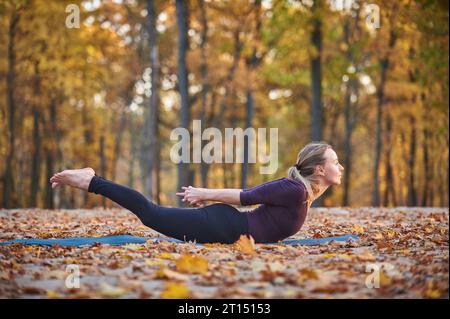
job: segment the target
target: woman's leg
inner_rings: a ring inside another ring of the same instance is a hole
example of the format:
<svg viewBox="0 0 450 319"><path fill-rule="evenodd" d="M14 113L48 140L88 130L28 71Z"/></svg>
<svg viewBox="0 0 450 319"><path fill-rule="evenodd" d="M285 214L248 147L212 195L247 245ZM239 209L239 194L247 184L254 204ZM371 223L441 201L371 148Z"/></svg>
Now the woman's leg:
<svg viewBox="0 0 450 319"><path fill-rule="evenodd" d="M230 205L216 204L200 208L177 208L163 207L151 202L140 193L128 187L114 183L99 176L94 176L89 184L88 191L92 193L100 194L112 200L121 206L131 211L141 220L143 224L167 236L186 241L195 241L200 243L213 242L232 243L239 238L240 233L247 233L247 226L246 216Z"/></svg>

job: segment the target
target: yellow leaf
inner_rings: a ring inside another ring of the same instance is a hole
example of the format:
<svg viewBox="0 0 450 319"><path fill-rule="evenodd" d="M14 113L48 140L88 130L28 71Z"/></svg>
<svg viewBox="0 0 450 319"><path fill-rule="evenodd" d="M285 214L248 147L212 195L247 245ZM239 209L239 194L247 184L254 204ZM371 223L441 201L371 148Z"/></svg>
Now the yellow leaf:
<svg viewBox="0 0 450 319"><path fill-rule="evenodd" d="M66 264L79 264L82 262L78 259L72 258L67 258L62 261Z"/></svg>
<svg viewBox="0 0 450 319"><path fill-rule="evenodd" d="M47 290L46 293L48 298L60 298L60 294L57 292L51 290Z"/></svg>
<svg viewBox="0 0 450 319"><path fill-rule="evenodd" d="M353 226L352 231L355 233L364 233L364 227L360 225L356 224L354 225Z"/></svg>
<svg viewBox="0 0 450 319"><path fill-rule="evenodd" d="M208 272L208 261L204 258L200 256L190 255L183 255L183 256L176 260L176 269L181 272L185 273L189 273L204 274Z"/></svg>
<svg viewBox="0 0 450 319"><path fill-rule="evenodd" d="M128 292L125 288L111 286L111 285L105 282L101 282L100 285L100 290L99 292L101 296L110 298L114 298L119 297L126 294Z"/></svg>
<svg viewBox="0 0 450 319"><path fill-rule="evenodd" d="M436 289L431 281L427 283L427 289L425 292L425 297L430 298L440 298L441 296L441 292L437 289Z"/></svg>
<svg viewBox="0 0 450 319"><path fill-rule="evenodd" d="M161 297L163 298L178 299L176 298L185 299L190 297L190 295L189 288L182 284L172 283L167 283L164 291L161 292Z"/></svg>
<svg viewBox="0 0 450 319"><path fill-rule="evenodd" d="M254 255L256 254L255 245L254 239L250 236L251 237L244 236L246 235L241 235L239 239L235 243L235 247L241 252L245 254Z"/></svg>
<svg viewBox="0 0 450 319"><path fill-rule="evenodd" d="M380 286L386 286L391 284L392 283L392 279L388 276L384 273L386 272L381 271L380 274Z"/></svg>

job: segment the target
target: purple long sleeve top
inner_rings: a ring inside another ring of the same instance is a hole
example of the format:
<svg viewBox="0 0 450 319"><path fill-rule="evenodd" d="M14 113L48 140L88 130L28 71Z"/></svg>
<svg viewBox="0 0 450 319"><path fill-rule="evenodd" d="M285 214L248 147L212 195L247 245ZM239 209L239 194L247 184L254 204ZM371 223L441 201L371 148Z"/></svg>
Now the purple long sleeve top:
<svg viewBox="0 0 450 319"><path fill-rule="evenodd" d="M306 197L307 193L305 185L301 182L288 178L279 178L248 189L243 189L240 193L240 198L241 204L245 206L249 205L262 204L255 209L247 212L247 216L249 228L249 233L257 243L268 243L277 242L293 235L299 231L305 220L307 213Z"/></svg>

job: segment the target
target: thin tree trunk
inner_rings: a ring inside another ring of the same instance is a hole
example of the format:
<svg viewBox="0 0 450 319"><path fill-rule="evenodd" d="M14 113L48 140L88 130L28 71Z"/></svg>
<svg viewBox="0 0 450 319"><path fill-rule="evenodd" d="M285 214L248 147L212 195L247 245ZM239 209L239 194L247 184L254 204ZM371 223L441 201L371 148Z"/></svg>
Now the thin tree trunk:
<svg viewBox="0 0 450 319"><path fill-rule="evenodd" d="M391 116L387 116L386 123L386 129L387 141L385 169L386 171L386 187L384 197L384 206L389 206L389 197L391 197L391 201L393 206L397 206L396 195L394 183L393 169L391 160L392 138L392 120Z"/></svg>
<svg viewBox="0 0 450 319"><path fill-rule="evenodd" d="M159 85L160 71L157 34L156 25L157 15L155 7L155 1L151 0L147 0L147 29L149 36L149 44L150 54L149 58L151 71L151 94L148 107L146 111L145 128L145 139L144 143L145 147L143 151L145 158L145 169L143 178L144 184L143 186L145 194L158 203L160 203L159 194L159 183L158 179L159 161L159 132L158 128L159 116Z"/></svg>
<svg viewBox="0 0 450 319"><path fill-rule="evenodd" d="M40 144L41 140L39 124L40 122L40 113L38 107L37 102L40 96L40 85L39 62L35 61L34 67L35 71L34 86L34 93L35 99L33 103L33 137L32 135L33 143L33 151L31 172L30 193L28 207L36 207L37 203L37 197L39 189L40 171L40 152L41 146Z"/></svg>
<svg viewBox="0 0 450 319"><path fill-rule="evenodd" d="M208 27L208 23L206 9L204 0L199 1L201 16L200 20L202 25L201 36L200 50L201 56L201 62L200 69L202 85L201 98L201 122L202 126L206 127L206 111L207 99L209 88L208 72L207 57L206 47L207 41ZM207 188L208 182L207 177L209 164L202 160L200 167L201 179L201 183L202 187ZM206 143L202 138L201 145L202 150Z"/></svg>
<svg viewBox="0 0 450 319"><path fill-rule="evenodd" d="M105 139L103 133L100 137L99 144L99 159L100 163L99 164L100 172L100 176L106 176L106 167L105 148ZM104 208L106 207L106 203L105 198L106 197L102 196L102 207Z"/></svg>
<svg viewBox="0 0 450 319"><path fill-rule="evenodd" d="M241 39L241 32L239 28L236 28L234 35L234 43L235 47L232 64L228 72L226 77L224 86L225 90L224 94L221 99L220 104L220 108L219 112L215 118L214 125L215 128L221 128L224 123L224 118L225 112L227 105L227 100L229 97L229 93L232 89L232 82L239 63L243 46Z"/></svg>
<svg viewBox="0 0 450 319"><path fill-rule="evenodd" d="M52 151L47 151L46 154L46 181L49 181L50 179L53 175L53 166L54 160ZM45 208L48 209L52 209L54 208L53 195L53 190L49 183L46 183L45 202Z"/></svg>
<svg viewBox="0 0 450 319"><path fill-rule="evenodd" d="M417 206L417 201L415 183L415 168L416 146L416 122L413 116L410 116L411 122L410 121L411 130L410 145L409 149L408 164L408 172L409 170L408 179L408 200L407 202L408 206Z"/></svg>
<svg viewBox="0 0 450 319"><path fill-rule="evenodd" d="M189 130L190 114L190 110L188 90L188 72L186 62L186 54L188 49L187 24L188 14L187 1L181 0L176 0L176 8L178 31L178 86L180 97L180 126ZM184 163L182 162L178 164L178 180L177 189L181 191L181 187L186 186L188 181L189 167L189 163ZM178 206L183 206L182 198L177 197Z"/></svg>
<svg viewBox="0 0 450 319"><path fill-rule="evenodd" d="M62 163L64 163L62 147L61 146L61 132L58 126L58 115L57 110L58 106L63 105L63 95L61 91L57 94L58 98L55 97L50 105L50 119L53 135L54 133L54 139L56 146L56 161L57 171L62 171ZM67 199L65 195L66 189L65 187L58 187L53 191L54 197L54 204L56 208L63 207L67 207Z"/></svg>
<svg viewBox="0 0 450 319"><path fill-rule="evenodd" d="M423 159L424 179L424 186L422 194L421 206L427 206L429 202L430 188L430 183L431 177L430 170L430 166L429 147L428 149L430 138L430 133L427 127L424 127L423 132L423 136L424 136L422 145L424 160Z"/></svg>
<svg viewBox="0 0 450 319"><path fill-rule="evenodd" d="M55 159L56 155L59 157L63 155L58 155L59 152L61 152L58 145L58 138L59 138L56 120L56 111L58 100L54 95L50 100L48 118L42 115L42 123L44 130L44 134L50 141L53 140L53 142L49 143L44 147L46 166L46 178L44 200L45 208L52 209L55 207L54 194L55 193L53 189L48 181L54 175Z"/></svg>
<svg viewBox="0 0 450 319"><path fill-rule="evenodd" d="M317 17L321 7L321 0L315 0L313 6L313 10L312 14L314 15L312 23L313 25L313 30L311 36L311 42L315 50L314 55L311 59L311 79L312 93L311 116L311 139L315 141L320 141L322 138L322 84L321 62L322 54L322 23L319 17Z"/></svg>
<svg viewBox="0 0 450 319"><path fill-rule="evenodd" d="M241 189L247 188L247 179L249 167L248 163L249 159L248 148L249 150L249 140L246 135L244 138L244 160L242 165L241 174L241 181L240 185ZM252 89L248 87L247 91L246 112L246 117L245 128L252 128L252 121L254 114L254 102Z"/></svg>
<svg viewBox="0 0 450 319"><path fill-rule="evenodd" d="M252 81L249 81L247 89L246 110L246 115L245 128L251 128L254 115L254 105L253 90ZM240 186L242 189L247 188L247 179L249 167L249 156L248 152L249 146L249 140L246 135L244 138L244 154L244 159L243 163L241 167L241 177ZM261 59L256 46L254 44L251 56L246 62L250 75L250 79L251 79L257 67L260 63ZM255 40L259 42L260 41L261 23L261 0L256 0L254 4L256 22L255 33Z"/></svg>
<svg viewBox="0 0 450 319"><path fill-rule="evenodd" d="M127 123L127 113L123 110L120 115L119 126L116 132L114 142L114 150L112 156L111 164L112 170L112 176L111 180L115 181L116 179L117 167L118 160L120 159L120 155L122 147L123 134L126 129ZM127 100L127 105L131 102L128 98Z"/></svg>
<svg viewBox="0 0 450 319"><path fill-rule="evenodd" d="M312 9L313 21L312 19L313 29L311 35L311 42L315 51L314 55L311 59L311 82L312 92L311 115L311 137L312 141L318 141L322 140L322 85L321 63L322 53L322 22L318 16L319 13L322 6L322 0L315 0ZM312 207L316 207L323 206L323 198L320 197L312 203Z"/></svg>
<svg viewBox="0 0 450 319"><path fill-rule="evenodd" d="M11 197L14 192L13 188L14 186L13 173L12 175L14 157L15 155L15 113L16 107L14 99L15 81L15 66L16 62L15 47L15 37L17 30L17 25L19 20L19 16L17 10L13 9L8 31L8 38L7 59L8 63L7 68L6 89L8 112L8 136L9 148L6 160L6 164L4 176L3 201L3 208L10 208L13 201Z"/></svg>
<svg viewBox="0 0 450 319"><path fill-rule="evenodd" d="M129 171L128 179L128 183L129 187L134 188L134 177L135 165L137 157L138 145L139 139L137 138L138 134L137 135L138 129L134 127L138 125L134 124L135 120L133 116L131 116L130 121L130 137L131 149Z"/></svg>
<svg viewBox="0 0 450 319"><path fill-rule="evenodd" d="M36 107L33 111L33 137L32 135L33 143L33 151L31 172L30 195L28 207L36 207L37 203L37 197L39 189L40 171L40 147L41 149L40 141L41 139L39 126L40 120L40 115L39 111Z"/></svg>
<svg viewBox="0 0 450 319"><path fill-rule="evenodd" d="M344 163L345 167L343 180L344 186L342 202L342 206L349 206L350 204L349 196L351 187L350 180L351 172L353 167L352 158L353 154L352 139L354 128L357 118L357 106L359 98L359 93L358 80L355 76L351 76L347 82L346 88L344 112L345 129L344 152ZM348 62L352 65L356 65L352 50L354 43L351 39L353 34L351 27L351 22L353 18L347 17L344 27L344 42L348 47L346 55ZM358 22L360 11L356 11L355 33L359 31ZM352 102L352 94L356 95L356 100ZM334 123L338 117L338 116L334 116Z"/></svg>
<svg viewBox="0 0 450 319"><path fill-rule="evenodd" d="M383 115L383 107L385 103L385 88L387 77L387 73L390 63L389 52L380 62L380 68L381 66L380 74L381 72L380 83L377 92L377 106L376 129L376 145L375 149L374 172L374 186L372 198L372 206L380 206L379 181L379 172L380 159L382 148L382 127L381 127ZM391 29L389 38L388 49L391 50L394 48L396 41L397 37L394 31Z"/></svg>

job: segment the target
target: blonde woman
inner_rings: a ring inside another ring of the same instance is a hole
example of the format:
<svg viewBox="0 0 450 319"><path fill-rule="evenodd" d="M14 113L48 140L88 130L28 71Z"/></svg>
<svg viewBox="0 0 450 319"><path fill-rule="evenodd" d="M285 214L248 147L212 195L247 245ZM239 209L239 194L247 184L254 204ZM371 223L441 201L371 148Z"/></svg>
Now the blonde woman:
<svg viewBox="0 0 450 319"><path fill-rule="evenodd" d="M63 171L54 175L50 180L54 189L59 185L66 185L104 196L132 212L141 220L143 224L164 235L186 241L194 241L198 243L233 243L242 235L251 235L256 243L271 243L280 241L297 233L303 225L310 205L316 199L331 185L340 184L343 169L335 152L329 144L322 142L313 142L306 145L298 154L296 163L289 168L287 177L276 179L248 189L213 189L190 187L183 187L181 192L176 193L195 208L177 208L160 206L152 202L140 193L132 189L105 179L95 174L92 168ZM231 205L254 205L261 204L256 208L247 212L241 212ZM214 201L219 203L205 205L207 201Z"/></svg>

